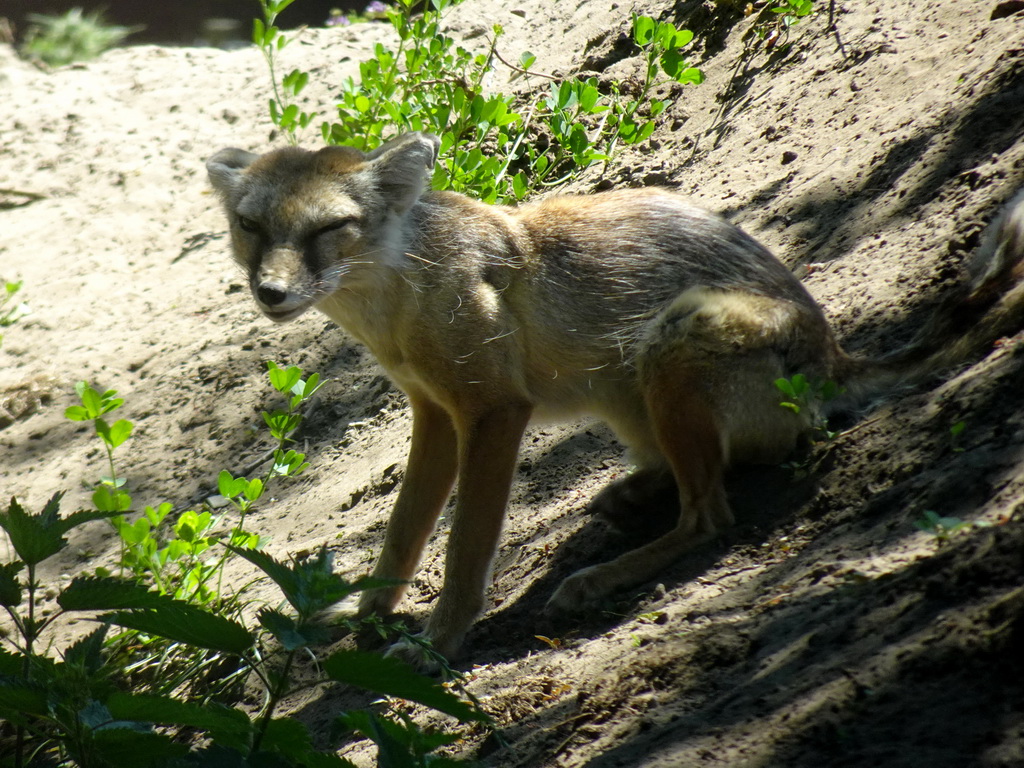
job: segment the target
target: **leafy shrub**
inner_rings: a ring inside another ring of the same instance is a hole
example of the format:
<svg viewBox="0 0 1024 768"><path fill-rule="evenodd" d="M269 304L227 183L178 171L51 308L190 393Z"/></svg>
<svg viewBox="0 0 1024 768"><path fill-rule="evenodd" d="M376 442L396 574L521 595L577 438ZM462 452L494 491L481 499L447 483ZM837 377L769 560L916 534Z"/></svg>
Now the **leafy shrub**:
<svg viewBox="0 0 1024 768"><path fill-rule="evenodd" d="M487 92L486 79L498 55L497 46L503 32L499 24L492 28L493 37L485 53L471 53L441 31L443 14L461 0L433 0L423 5L414 0L400 0L384 13L399 38L397 51L377 43L373 58L361 63L359 78L344 81L334 120L321 122L323 141L371 150L396 134L408 131L430 131L441 138L440 160L435 169L434 188L459 191L489 202L518 201L545 187L566 182L596 163L608 163L619 143L634 144L648 140L668 102L650 98L655 88L666 83L696 84L704 80L701 71L688 65L680 50L692 40L692 32L643 16L633 16L632 37L646 65L635 97L627 97L616 83L605 89L596 79L555 81L541 98ZM278 14L295 0L260 0L265 15L254 22L253 39L267 59L274 90L270 103L270 120L296 144L298 132L310 126L318 113L301 110L296 101L309 82L309 74L296 68L278 80L274 57L289 41L274 24ZM515 68L528 77L536 57L526 51Z"/></svg>
<svg viewBox="0 0 1024 768"><path fill-rule="evenodd" d="M95 508L60 516L61 494L57 494L35 515L14 498L0 516L0 526L8 535L15 558L0 566L0 603L14 630L0 638L0 724L0 764L18 766L32 764L94 766L351 766L332 752L314 749L312 736L301 722L275 713L281 701L299 687L292 672L298 655L310 655L329 638L317 616L352 593L390 584L367 577L352 583L333 573L327 550L285 563L260 551L260 538L243 530L245 515L274 478L296 474L306 467L303 455L287 447L302 420L297 411L319 388L318 376L303 379L301 369L268 364L271 384L289 399L284 409L263 413L276 444L266 476L252 479L220 473L219 490L239 517L224 537L210 509L184 511L168 531L171 504L150 507L130 522L132 499L116 472L115 451L127 442L134 428L127 419L109 420L124 403L114 390L99 391L82 382L76 388L81 402L65 412L72 420L91 421L106 450L109 475L102 477L92 494ZM319 661L323 675L314 685L339 682L436 709L463 722L488 722L481 710L397 660L345 649ZM367 736L379 745L381 764L412 767L444 764L431 752L456 737L423 730L398 708L397 713L349 712L338 717L338 728ZM37 566L68 547L67 534L84 522L109 519L121 539L120 576L103 571L75 578L59 591L40 582ZM235 677L258 680L264 691L265 705L254 714L212 700L207 690L196 701L190 684L217 662L237 670ZM286 605L244 611L239 591L225 590L220 577L229 558L241 558L256 566L279 587ZM51 657L53 639L45 636L58 619L79 612L99 624L95 630ZM39 611L44 592L55 599L56 609ZM414 642L424 642L376 621L377 630L396 632ZM138 669L155 668L140 689ZM174 670L168 659L184 660ZM244 618L254 612L254 627Z"/></svg>
<svg viewBox="0 0 1024 768"><path fill-rule="evenodd" d="M31 23L21 49L22 54L27 58L38 60L50 66L60 66L76 61L81 61L94 58L104 51L119 44L131 34L142 29L142 27L128 27L104 23L101 11L84 12L82 8L76 7L61 15L28 14L27 18Z"/></svg>

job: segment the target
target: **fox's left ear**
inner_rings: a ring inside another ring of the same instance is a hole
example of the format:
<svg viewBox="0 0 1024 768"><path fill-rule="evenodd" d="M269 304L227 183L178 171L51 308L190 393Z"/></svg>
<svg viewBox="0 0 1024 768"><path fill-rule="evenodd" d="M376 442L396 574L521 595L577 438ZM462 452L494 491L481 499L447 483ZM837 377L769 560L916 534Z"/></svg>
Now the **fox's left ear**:
<svg viewBox="0 0 1024 768"><path fill-rule="evenodd" d="M405 213L419 198L428 185L438 154L440 139L433 134L421 132L411 132L390 140L366 156L370 163L379 188L390 206L398 213Z"/></svg>
<svg viewBox="0 0 1024 768"><path fill-rule="evenodd" d="M227 196L236 186L241 172L255 161L259 155L237 148L228 148L219 151L207 160L206 165L210 182L216 191L223 196Z"/></svg>

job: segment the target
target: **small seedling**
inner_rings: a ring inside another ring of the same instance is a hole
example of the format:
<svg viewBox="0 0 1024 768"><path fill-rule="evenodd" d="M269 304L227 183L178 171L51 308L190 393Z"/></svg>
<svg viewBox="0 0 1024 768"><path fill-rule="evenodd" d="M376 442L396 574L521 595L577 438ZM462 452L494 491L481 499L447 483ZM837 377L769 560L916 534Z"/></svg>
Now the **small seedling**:
<svg viewBox="0 0 1024 768"><path fill-rule="evenodd" d="M23 302L13 303L15 295L22 289L23 281L12 282L8 281L1 281L4 289L0 296L0 328L8 327L30 313L28 305ZM3 334L0 334L0 346L2 346Z"/></svg>
<svg viewBox="0 0 1024 768"><path fill-rule="evenodd" d="M962 452L965 450L960 444L960 437L966 428L966 421L960 421L952 425L949 430L951 449L955 452Z"/></svg>
<svg viewBox="0 0 1024 768"><path fill-rule="evenodd" d="M758 14L758 18L753 29L753 35L748 41L755 41L748 49L752 49L754 45L760 44L766 52L784 46L788 41L789 29L814 12L814 0L776 0L776 4L765 5L760 11L756 11L752 2L747 7L747 16Z"/></svg>
<svg viewBox="0 0 1024 768"><path fill-rule="evenodd" d="M953 535L960 531L967 530L977 524L954 517L946 517L930 510L926 510L922 519L914 521L914 525L919 529L932 535L939 545L947 544Z"/></svg>

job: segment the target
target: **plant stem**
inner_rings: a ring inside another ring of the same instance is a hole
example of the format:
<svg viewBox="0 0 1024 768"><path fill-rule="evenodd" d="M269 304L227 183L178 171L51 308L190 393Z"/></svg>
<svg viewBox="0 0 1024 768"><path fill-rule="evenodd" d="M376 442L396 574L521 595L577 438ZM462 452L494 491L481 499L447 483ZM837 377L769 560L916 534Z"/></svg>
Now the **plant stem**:
<svg viewBox="0 0 1024 768"><path fill-rule="evenodd" d="M288 653L276 685L272 689L268 687L270 695L266 710L261 717L260 725L255 735L250 753L250 757L256 754L272 719L273 713L278 703L288 693L288 677L296 654L295 650Z"/></svg>

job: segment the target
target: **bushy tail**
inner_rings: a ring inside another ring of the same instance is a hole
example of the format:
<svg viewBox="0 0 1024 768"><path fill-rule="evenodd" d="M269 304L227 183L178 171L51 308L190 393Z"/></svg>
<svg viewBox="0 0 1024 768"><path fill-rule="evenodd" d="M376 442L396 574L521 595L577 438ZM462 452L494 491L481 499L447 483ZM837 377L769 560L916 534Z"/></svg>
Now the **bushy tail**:
<svg viewBox="0 0 1024 768"><path fill-rule="evenodd" d="M895 387L920 381L938 372L977 358L989 350L996 341L1024 330L1024 190L1020 190L1004 208L999 217L986 229L981 245L966 265L969 280L942 304L912 343L891 355L874 359L847 357L838 364L835 376L853 398L858 399Z"/></svg>

